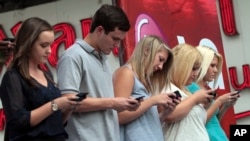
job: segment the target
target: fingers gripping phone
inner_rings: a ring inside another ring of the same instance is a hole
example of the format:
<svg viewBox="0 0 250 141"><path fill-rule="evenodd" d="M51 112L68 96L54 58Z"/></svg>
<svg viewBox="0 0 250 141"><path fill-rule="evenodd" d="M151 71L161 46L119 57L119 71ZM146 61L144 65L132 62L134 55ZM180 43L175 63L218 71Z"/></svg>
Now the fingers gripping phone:
<svg viewBox="0 0 250 141"><path fill-rule="evenodd" d="M175 93L175 96L171 95L170 97L173 99L177 99L182 97L179 91L177 90L172 93Z"/></svg>
<svg viewBox="0 0 250 141"><path fill-rule="evenodd" d="M76 99L72 99L73 101L77 101L77 102L81 101L86 98L88 93L79 93L75 96L79 97Z"/></svg>
<svg viewBox="0 0 250 141"><path fill-rule="evenodd" d="M177 90L172 93L175 93L175 96L171 95L170 97L171 97L174 103L179 104L173 99L178 99L182 97L179 91Z"/></svg>
<svg viewBox="0 0 250 141"><path fill-rule="evenodd" d="M212 91L214 92L210 92L209 95L211 95L215 98L217 94L216 91Z"/></svg>
<svg viewBox="0 0 250 141"><path fill-rule="evenodd" d="M241 89L235 91L237 92L231 95L233 96L239 94L241 91Z"/></svg>
<svg viewBox="0 0 250 141"><path fill-rule="evenodd" d="M3 41L6 41L15 42L15 39L13 38L4 38Z"/></svg>
<svg viewBox="0 0 250 141"><path fill-rule="evenodd" d="M242 90L237 90L237 93L235 94L239 94L241 91Z"/></svg>
<svg viewBox="0 0 250 141"><path fill-rule="evenodd" d="M142 99L143 101L143 98L146 96L140 96L134 99L136 99L139 103Z"/></svg>
<svg viewBox="0 0 250 141"><path fill-rule="evenodd" d="M182 97L179 91L177 90L175 91L174 92L176 96L175 98L181 98Z"/></svg>

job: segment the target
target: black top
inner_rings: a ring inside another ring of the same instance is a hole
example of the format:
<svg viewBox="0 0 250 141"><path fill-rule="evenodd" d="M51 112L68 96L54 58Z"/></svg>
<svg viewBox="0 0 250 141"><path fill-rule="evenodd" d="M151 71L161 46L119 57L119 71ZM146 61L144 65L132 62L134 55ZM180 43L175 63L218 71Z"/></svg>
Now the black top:
<svg viewBox="0 0 250 141"><path fill-rule="evenodd" d="M48 85L47 87L40 84L34 79L38 86L34 87L29 85L19 73L16 69L12 69L7 71L4 75L0 88L0 95L4 111L6 115L6 120L7 122L5 132L5 139L9 141L19 141L29 140L33 138L49 139L52 138L66 138L66 133L64 129L63 119L62 112L60 111L55 112L45 119L40 123L34 127L31 127L30 122L31 111L52 100L56 98L61 96L59 89L47 78Z"/></svg>

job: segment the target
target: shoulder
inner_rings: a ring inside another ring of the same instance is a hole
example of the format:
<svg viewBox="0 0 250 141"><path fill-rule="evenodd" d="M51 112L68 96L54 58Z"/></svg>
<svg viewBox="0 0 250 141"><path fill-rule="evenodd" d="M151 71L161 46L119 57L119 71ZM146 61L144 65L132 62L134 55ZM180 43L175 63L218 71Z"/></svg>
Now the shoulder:
<svg viewBox="0 0 250 141"><path fill-rule="evenodd" d="M7 70L4 75L3 79L6 78L12 79L21 77L21 76L17 70L15 69L9 69L11 70Z"/></svg>
<svg viewBox="0 0 250 141"><path fill-rule="evenodd" d="M133 76L134 74L135 73L131 70L133 69L131 69L127 66L121 66L121 67L117 69L114 71L114 75L120 75Z"/></svg>
<svg viewBox="0 0 250 141"><path fill-rule="evenodd" d="M75 64L73 62L80 62L85 59L82 58L86 58L87 55L82 52L84 52L82 48L81 50L81 47L76 47L79 45L73 45L71 46L63 52L61 56L59 57L58 66L64 65L68 65L67 66L71 64ZM79 63L75 63L77 64Z"/></svg>
<svg viewBox="0 0 250 141"><path fill-rule="evenodd" d="M22 83L26 81L21 77L21 76L19 72L15 69L10 69L12 70L7 70L5 73L1 82L1 87L16 87L20 85Z"/></svg>
<svg viewBox="0 0 250 141"><path fill-rule="evenodd" d="M115 71L113 74L113 81L117 81L115 82L119 81L128 82L126 83L133 82L134 80L134 73L131 69L126 66L122 66L116 70Z"/></svg>

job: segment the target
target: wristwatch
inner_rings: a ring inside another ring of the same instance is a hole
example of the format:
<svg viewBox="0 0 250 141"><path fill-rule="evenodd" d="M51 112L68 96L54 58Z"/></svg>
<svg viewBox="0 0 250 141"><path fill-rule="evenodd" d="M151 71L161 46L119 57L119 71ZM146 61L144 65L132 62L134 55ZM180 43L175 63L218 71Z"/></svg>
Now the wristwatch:
<svg viewBox="0 0 250 141"><path fill-rule="evenodd" d="M51 110L54 112L59 110L59 107L58 106L54 101L53 99L51 102Z"/></svg>

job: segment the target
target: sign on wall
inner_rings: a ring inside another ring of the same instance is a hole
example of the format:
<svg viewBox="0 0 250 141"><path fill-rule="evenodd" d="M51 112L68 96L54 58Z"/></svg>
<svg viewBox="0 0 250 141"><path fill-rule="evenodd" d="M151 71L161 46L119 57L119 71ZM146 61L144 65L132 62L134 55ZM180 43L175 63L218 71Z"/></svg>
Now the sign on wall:
<svg viewBox="0 0 250 141"><path fill-rule="evenodd" d="M171 48L178 44L186 42L195 46L200 45L205 45L210 47L218 51L224 58L224 62L222 72L217 85L219 95L230 91L229 82L224 52L220 30L218 18L218 13L216 7L216 1L200 0L182 0L178 1L174 0L146 0L134 1L120 0L119 5L125 10L128 15L132 25L135 25L131 29L127 35L125 45L126 45L124 57L126 61L133 51L134 48L139 39L146 35L153 34L157 35L164 39L165 41ZM226 114L222 122L223 127L229 136L229 124L235 124L236 122L234 114L234 110L231 108ZM136 8L133 6L136 5Z"/></svg>

